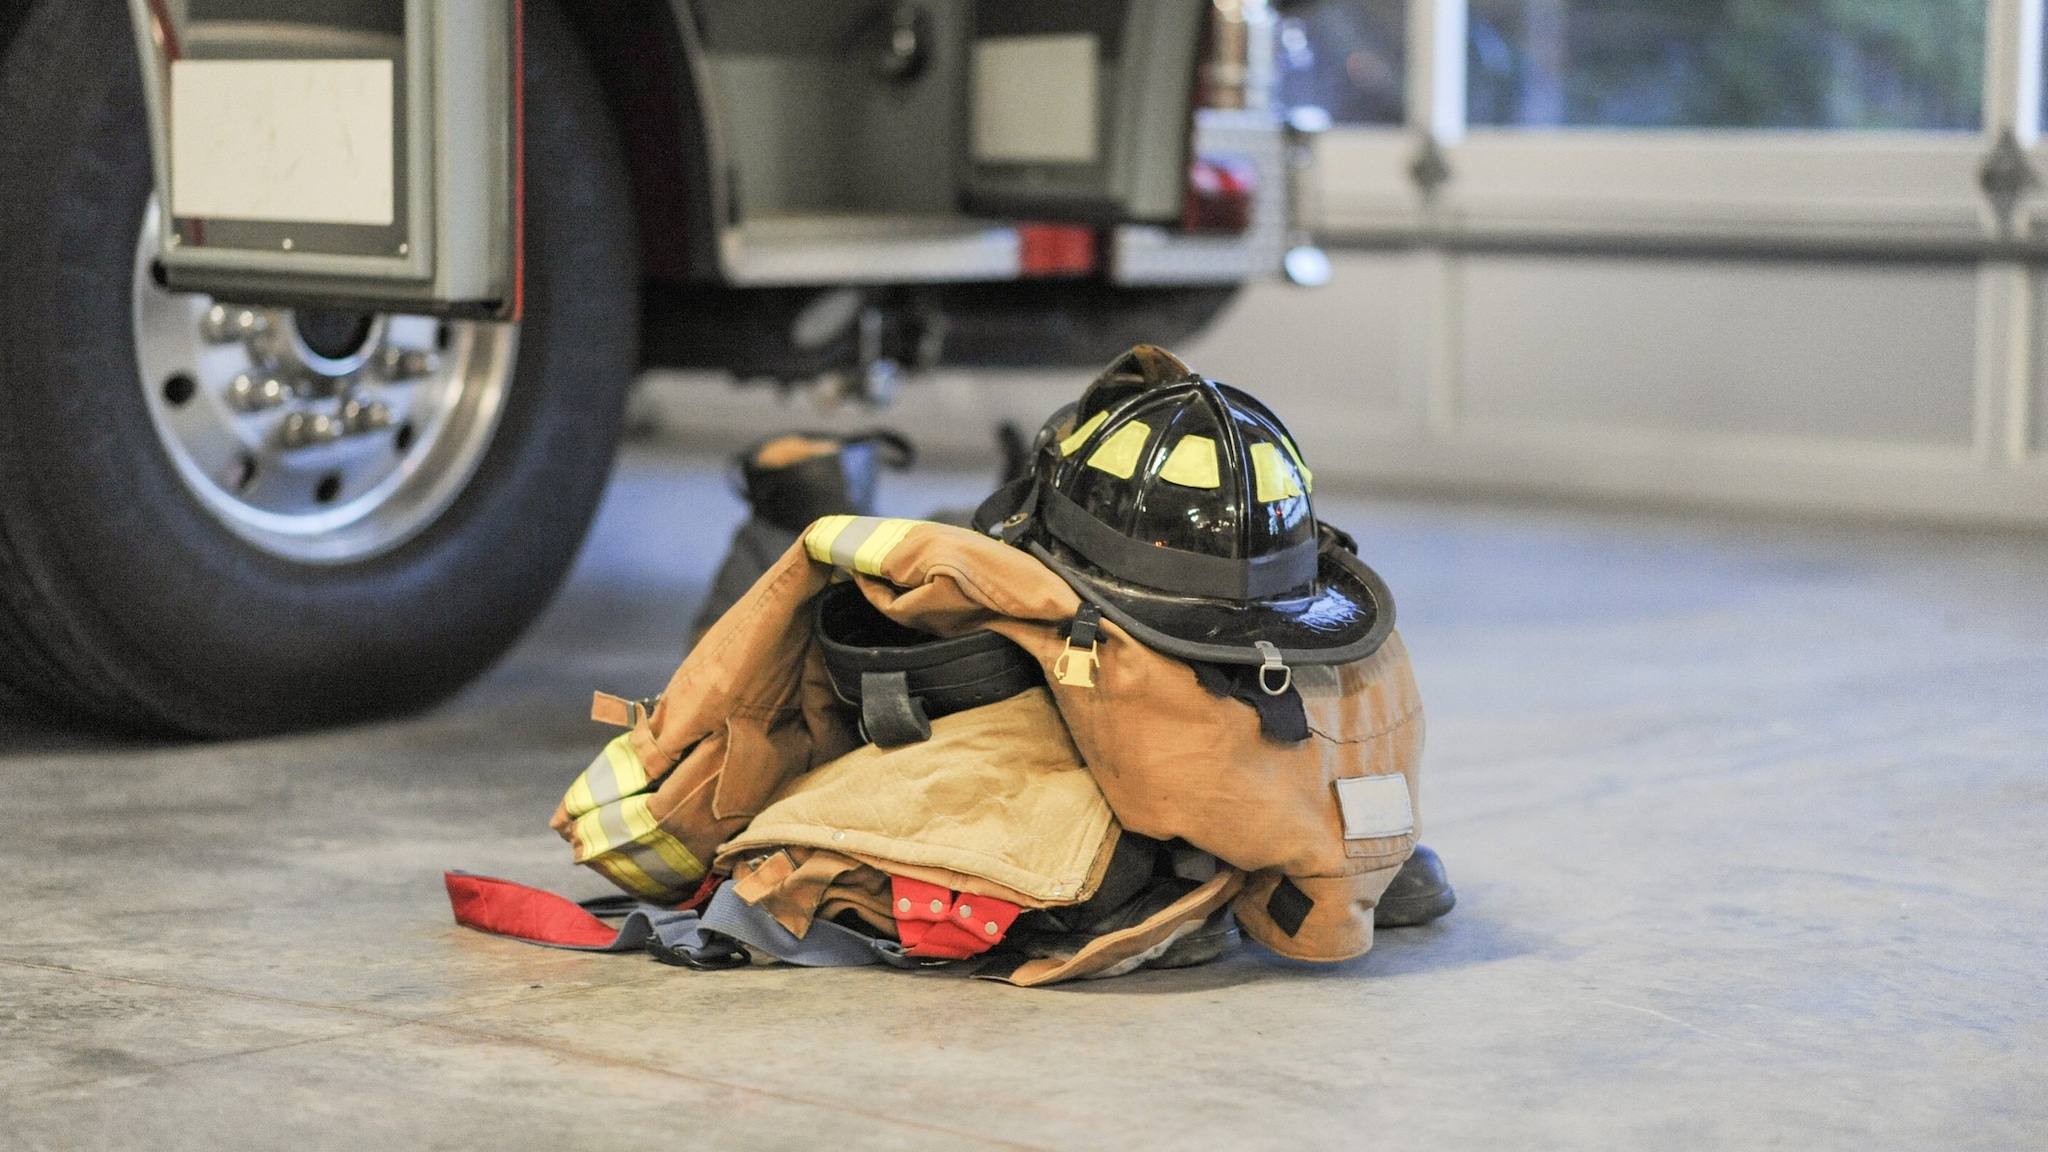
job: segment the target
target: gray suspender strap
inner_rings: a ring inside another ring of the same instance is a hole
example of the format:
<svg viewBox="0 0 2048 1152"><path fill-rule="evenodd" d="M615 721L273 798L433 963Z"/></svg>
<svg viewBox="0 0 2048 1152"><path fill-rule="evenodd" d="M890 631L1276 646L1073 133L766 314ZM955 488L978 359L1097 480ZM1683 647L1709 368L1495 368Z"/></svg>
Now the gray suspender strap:
<svg viewBox="0 0 2048 1152"><path fill-rule="evenodd" d="M703 910L701 928L735 939L789 964L813 967L860 966L882 961L894 963L888 953L901 951L896 941L871 938L828 920L814 919L805 937L797 938L760 907L746 904L729 885L721 887Z"/></svg>
<svg viewBox="0 0 2048 1152"><path fill-rule="evenodd" d="M928 740L931 735L931 724L922 701L911 695L907 673L902 671L883 672L867 671L860 674L861 733L872 743L885 749Z"/></svg>

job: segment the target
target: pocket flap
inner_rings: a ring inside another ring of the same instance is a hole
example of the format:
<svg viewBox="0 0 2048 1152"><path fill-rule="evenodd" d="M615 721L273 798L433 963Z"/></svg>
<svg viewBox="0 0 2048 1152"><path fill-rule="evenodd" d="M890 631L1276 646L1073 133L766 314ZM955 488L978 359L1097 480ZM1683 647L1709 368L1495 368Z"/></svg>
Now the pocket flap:
<svg viewBox="0 0 2048 1152"><path fill-rule="evenodd" d="M793 708L762 713L738 712L728 717L723 732L723 758L715 787L712 815L720 821L755 816L787 778L806 769L808 734L802 729L801 715Z"/></svg>
<svg viewBox="0 0 2048 1152"><path fill-rule="evenodd" d="M1408 835L1416 827L1406 776L1393 774L1344 778L1334 781L1341 810L1346 841Z"/></svg>

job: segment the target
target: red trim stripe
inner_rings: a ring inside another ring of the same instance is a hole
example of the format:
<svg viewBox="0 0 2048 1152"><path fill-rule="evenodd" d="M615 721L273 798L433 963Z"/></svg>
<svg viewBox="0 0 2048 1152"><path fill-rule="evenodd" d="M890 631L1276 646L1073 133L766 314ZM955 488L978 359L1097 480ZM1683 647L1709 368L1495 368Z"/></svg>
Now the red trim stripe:
<svg viewBox="0 0 2048 1152"><path fill-rule="evenodd" d="M512 303L510 319L515 324L523 318L525 262L524 253L525 191L523 25L523 0L514 0L512 5L513 33L513 85L514 235Z"/></svg>

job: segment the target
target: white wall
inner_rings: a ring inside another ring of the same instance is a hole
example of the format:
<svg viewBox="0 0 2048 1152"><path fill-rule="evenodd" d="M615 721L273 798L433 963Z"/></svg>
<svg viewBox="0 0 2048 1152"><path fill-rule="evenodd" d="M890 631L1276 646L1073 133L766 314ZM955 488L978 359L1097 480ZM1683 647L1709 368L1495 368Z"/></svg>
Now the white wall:
<svg viewBox="0 0 2048 1152"><path fill-rule="evenodd" d="M1199 371L1244 387L1271 403L1292 428L1319 477L1350 484L1583 496L2048 525L2048 466L2035 447L2048 441L2048 367L2012 361L2048 328L2048 310L2025 277L1956 265L1489 256L1339 252L1333 284L1316 290L1265 282L1247 290L1203 337L1177 350ZM1045 373L940 373L906 385L893 410L819 412L808 399L673 373L653 377L645 400L669 428L727 445L795 426L849 428L884 422L910 431L938 458L986 462L993 423L1006 417L1030 427L1081 389L1087 371ZM2005 330L1996 319L2020 308L2025 332ZM2023 371L2016 398L2007 376Z"/></svg>

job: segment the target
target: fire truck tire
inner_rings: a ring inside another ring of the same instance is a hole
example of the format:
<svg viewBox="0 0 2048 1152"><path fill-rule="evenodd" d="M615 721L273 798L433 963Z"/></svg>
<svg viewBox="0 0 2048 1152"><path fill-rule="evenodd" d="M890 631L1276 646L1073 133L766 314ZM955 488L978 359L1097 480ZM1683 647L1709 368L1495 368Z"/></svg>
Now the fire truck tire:
<svg viewBox="0 0 2048 1152"><path fill-rule="evenodd" d="M152 172L137 54L122 0L41 0L0 58L0 699L41 716L124 730L229 738L356 721L419 709L449 696L500 658L547 603L571 566L607 482L637 348L639 307L634 232L622 152L597 84L554 2L525 4L525 310L502 356L485 432L440 489L405 506L380 537L273 539L223 511L184 467L152 406L152 388L180 403L192 384L143 378L137 238L152 224ZM313 318L289 321L312 333Z"/></svg>

